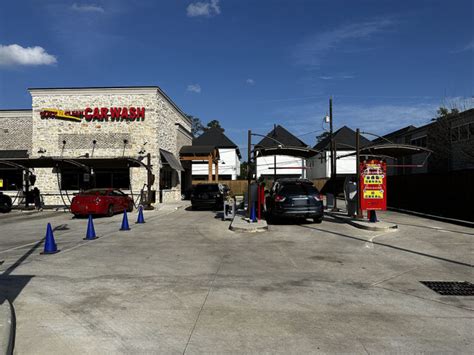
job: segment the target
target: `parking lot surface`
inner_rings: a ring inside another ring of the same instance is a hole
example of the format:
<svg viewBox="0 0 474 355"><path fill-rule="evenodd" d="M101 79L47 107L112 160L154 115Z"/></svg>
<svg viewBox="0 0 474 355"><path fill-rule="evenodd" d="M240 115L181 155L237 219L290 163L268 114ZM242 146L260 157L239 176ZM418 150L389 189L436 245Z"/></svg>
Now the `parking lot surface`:
<svg viewBox="0 0 474 355"><path fill-rule="evenodd" d="M228 230L229 222L223 222L210 211L190 211L185 209L165 208L157 211L145 211L145 225L134 225L135 214L129 215L131 231L119 232L122 215L94 220L98 240L84 241L87 219L72 219L70 214L64 213L0 216L0 296L9 298L15 306L17 321L15 352L19 354L154 353L361 353L402 352L468 353L472 351L474 297L441 296L418 281L473 281L473 229L391 212L380 214L381 219L399 224L399 231L382 233L361 230L327 217L322 224L300 223L282 223L270 226L268 232L255 234L236 233ZM60 253L53 255L40 255L47 222L51 222Z"/></svg>

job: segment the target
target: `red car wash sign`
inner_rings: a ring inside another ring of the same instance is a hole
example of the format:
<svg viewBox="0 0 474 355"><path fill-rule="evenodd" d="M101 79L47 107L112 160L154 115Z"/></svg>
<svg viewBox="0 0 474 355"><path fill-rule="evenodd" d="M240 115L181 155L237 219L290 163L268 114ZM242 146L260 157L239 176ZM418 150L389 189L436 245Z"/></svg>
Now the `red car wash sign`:
<svg viewBox="0 0 474 355"><path fill-rule="evenodd" d="M145 117L145 107L93 107L95 108L88 107L83 110L73 110L67 111L58 109L46 108L40 112L40 117L43 119L56 119L80 122L84 120L88 122L94 121L98 121L102 122L107 121L117 122L126 121L144 121Z"/></svg>
<svg viewBox="0 0 474 355"><path fill-rule="evenodd" d="M373 160L360 163L360 189L361 193L360 202L361 210L386 210L386 163L378 160Z"/></svg>

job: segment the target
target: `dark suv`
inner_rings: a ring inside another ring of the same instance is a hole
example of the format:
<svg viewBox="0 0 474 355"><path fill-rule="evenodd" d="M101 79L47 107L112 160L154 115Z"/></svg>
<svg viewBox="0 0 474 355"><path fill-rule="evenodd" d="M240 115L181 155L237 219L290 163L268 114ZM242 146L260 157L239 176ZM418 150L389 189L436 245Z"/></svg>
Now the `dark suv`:
<svg viewBox="0 0 474 355"><path fill-rule="evenodd" d="M205 208L212 209L219 209L223 208L224 191L229 188L225 185L214 183L203 183L195 186L194 190L191 194L191 203L193 209Z"/></svg>
<svg viewBox="0 0 474 355"><path fill-rule="evenodd" d="M323 202L318 190L315 188L310 180L302 179L278 179L273 185L271 190L266 199L267 219L271 220L277 217L312 218L315 223L321 223L323 218Z"/></svg>

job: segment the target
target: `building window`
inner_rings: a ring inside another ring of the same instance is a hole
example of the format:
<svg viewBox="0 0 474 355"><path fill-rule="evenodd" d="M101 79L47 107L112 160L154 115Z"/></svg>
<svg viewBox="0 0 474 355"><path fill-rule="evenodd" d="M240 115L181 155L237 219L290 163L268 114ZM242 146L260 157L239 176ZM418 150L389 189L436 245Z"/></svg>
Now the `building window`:
<svg viewBox="0 0 474 355"><path fill-rule="evenodd" d="M169 168L165 167L160 170L160 189L163 190L171 189L172 188L172 184L173 170Z"/></svg>
<svg viewBox="0 0 474 355"><path fill-rule="evenodd" d="M459 127L456 127L451 129L451 141L454 142L458 141L459 139Z"/></svg>
<svg viewBox="0 0 474 355"><path fill-rule="evenodd" d="M22 170L18 170L14 169L16 170L1 170L0 173L0 191L13 190L17 190L22 189L23 183L23 177Z"/></svg>
<svg viewBox="0 0 474 355"><path fill-rule="evenodd" d="M467 124L466 125L460 126L459 129L459 140L467 140L469 137L469 128Z"/></svg>
<svg viewBox="0 0 474 355"><path fill-rule="evenodd" d="M428 137L425 136L421 137L414 139L411 140L411 144L420 147L426 147L427 145L427 138Z"/></svg>
<svg viewBox="0 0 474 355"><path fill-rule="evenodd" d="M129 169L125 168L126 169L119 169L107 170L95 169L94 174L89 174L82 171L73 170L69 171L66 170L61 172L61 189L66 190L77 190L93 188L113 188L130 189L130 178Z"/></svg>

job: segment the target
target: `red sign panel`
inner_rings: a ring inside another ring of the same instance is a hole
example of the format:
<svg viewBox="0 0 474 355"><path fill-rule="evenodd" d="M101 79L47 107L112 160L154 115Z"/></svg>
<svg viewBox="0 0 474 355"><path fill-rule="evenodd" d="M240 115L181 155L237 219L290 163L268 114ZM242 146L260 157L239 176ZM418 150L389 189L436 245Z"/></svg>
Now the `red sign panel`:
<svg viewBox="0 0 474 355"><path fill-rule="evenodd" d="M361 210L386 210L387 203L386 194L386 163L378 160L373 160L360 163L360 202Z"/></svg>

